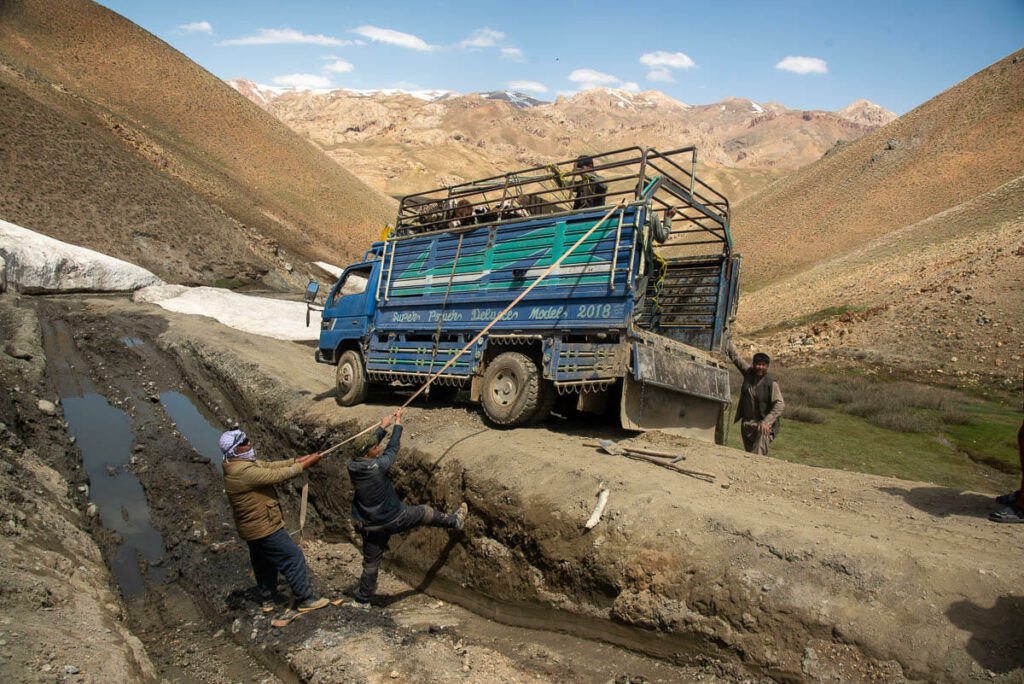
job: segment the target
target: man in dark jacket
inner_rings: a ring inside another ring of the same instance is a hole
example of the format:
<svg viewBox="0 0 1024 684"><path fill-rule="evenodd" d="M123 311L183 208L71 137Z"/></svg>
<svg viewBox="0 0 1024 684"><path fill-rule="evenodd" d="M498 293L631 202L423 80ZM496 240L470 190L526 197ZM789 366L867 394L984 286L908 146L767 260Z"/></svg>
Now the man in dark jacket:
<svg viewBox="0 0 1024 684"><path fill-rule="evenodd" d="M388 475L398 453L402 431L400 422L402 413L400 408L394 415L394 428L387 446L382 453L380 443L392 421L391 415L383 419L375 432L356 443L356 456L348 462L347 468L354 490L351 513L363 538L363 568L354 603L356 607L366 609L376 590L379 568L391 536L422 525L462 530L468 509L464 502L455 514L445 514L425 505L407 506L398 498Z"/></svg>
<svg viewBox="0 0 1024 684"><path fill-rule="evenodd" d="M746 452L767 456L769 446L778 433L781 416L786 406L778 384L767 371L771 360L766 354L760 353L754 354L751 365L740 357L730 339L727 346L727 354L742 374L744 379L740 394L735 420L741 423L741 434Z"/></svg>
<svg viewBox="0 0 1024 684"><path fill-rule="evenodd" d="M575 160L574 167L577 177L573 185L574 191L573 209L577 210L604 206L607 189L607 185L602 178L594 173L594 163L592 157L585 155L581 155Z"/></svg>

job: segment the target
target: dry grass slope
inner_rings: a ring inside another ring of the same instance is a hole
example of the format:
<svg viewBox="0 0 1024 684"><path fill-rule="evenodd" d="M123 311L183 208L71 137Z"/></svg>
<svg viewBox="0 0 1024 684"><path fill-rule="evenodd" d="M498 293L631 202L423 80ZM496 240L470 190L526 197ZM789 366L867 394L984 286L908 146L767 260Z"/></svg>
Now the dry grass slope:
<svg viewBox="0 0 1024 684"><path fill-rule="evenodd" d="M733 226L738 245L746 252L745 270L746 288L759 287L851 250L872 239L917 222L976 197L1019 176L1024 166L1024 63L1019 52L996 63L937 96L889 124L826 155L823 159L794 173L739 204L734 214Z"/></svg>
<svg viewBox="0 0 1024 684"><path fill-rule="evenodd" d="M5 0L0 6L0 51L13 63L37 73L68 92L102 124L102 133L136 151L162 172L176 178L258 235L304 258L340 262L361 252L382 223L393 218L394 203L337 165L315 147L166 44L120 16L88 0L68 0L58 3L37 0ZM32 160L55 168L66 159ZM67 101L48 103L68 113ZM105 208L97 203L93 210L101 214ZM46 224L35 227L47 233Z"/></svg>

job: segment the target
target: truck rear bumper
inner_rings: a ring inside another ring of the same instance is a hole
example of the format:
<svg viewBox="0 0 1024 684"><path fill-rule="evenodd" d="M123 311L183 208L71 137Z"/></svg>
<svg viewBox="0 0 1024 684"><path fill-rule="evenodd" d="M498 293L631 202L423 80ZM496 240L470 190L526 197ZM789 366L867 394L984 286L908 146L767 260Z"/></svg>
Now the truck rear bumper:
<svg viewBox="0 0 1024 684"><path fill-rule="evenodd" d="M713 358L694 348L653 334L642 334L635 337L633 344L632 372L624 378L620 414L623 427L634 430L647 430L656 429L713 442L717 425L730 400L729 375L727 369Z"/></svg>

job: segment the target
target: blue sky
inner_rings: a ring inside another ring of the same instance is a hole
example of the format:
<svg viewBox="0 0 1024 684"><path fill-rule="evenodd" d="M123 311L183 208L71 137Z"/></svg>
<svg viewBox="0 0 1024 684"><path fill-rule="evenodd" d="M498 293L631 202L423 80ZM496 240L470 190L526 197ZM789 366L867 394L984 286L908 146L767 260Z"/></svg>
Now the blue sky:
<svg viewBox="0 0 1024 684"><path fill-rule="evenodd" d="M360 2L232 0L100 0L102 4L134 21L221 78L247 78L263 84L361 88L451 89L462 93L513 88L545 100L598 85L663 92L688 104L708 104L729 96L779 102L793 109L837 109L863 97L901 114L1024 45L1024 0L837 2L649 2L645 3L555 2Z"/></svg>

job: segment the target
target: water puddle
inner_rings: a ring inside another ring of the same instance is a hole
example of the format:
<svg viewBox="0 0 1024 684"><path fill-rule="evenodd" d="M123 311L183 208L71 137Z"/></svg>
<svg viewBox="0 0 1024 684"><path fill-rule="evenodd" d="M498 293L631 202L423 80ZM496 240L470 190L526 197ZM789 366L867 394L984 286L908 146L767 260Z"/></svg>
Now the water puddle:
<svg viewBox="0 0 1024 684"><path fill-rule="evenodd" d="M210 459L220 473L222 470L222 456L218 445L220 436L223 431L218 420L201 401L190 396L176 391L160 392L160 399L168 415L196 452Z"/></svg>
<svg viewBox="0 0 1024 684"><path fill-rule="evenodd" d="M140 339L126 336L119 339L126 347L130 348L136 346L140 346L145 343Z"/></svg>
<svg viewBox="0 0 1024 684"><path fill-rule="evenodd" d="M98 505L103 526L118 533L123 539L111 563L112 571L124 597L129 598L143 594L146 580L161 584L166 578L166 570L152 565L162 559L166 551L160 534L151 523L147 500L139 480L127 467L131 454L133 439L131 416L111 404L94 387L88 376L76 369L77 355L72 335L63 321L42 321L44 349L60 395L69 434L76 440L89 481L89 500ZM144 577L140 564L145 564L147 569Z"/></svg>
<svg viewBox="0 0 1024 684"><path fill-rule="evenodd" d="M131 417L121 410L109 404L103 395L89 391L85 395L61 397L69 434L76 438L90 483L89 500L98 504L102 525L120 534L123 539L112 562L112 571L126 599L141 594L146 588L139 561L145 561L148 568L146 577L153 583L162 583L165 578L165 569L152 566L164 556L165 550L160 533L151 524L148 506L143 489L137 477L125 468L130 457L133 438Z"/></svg>

